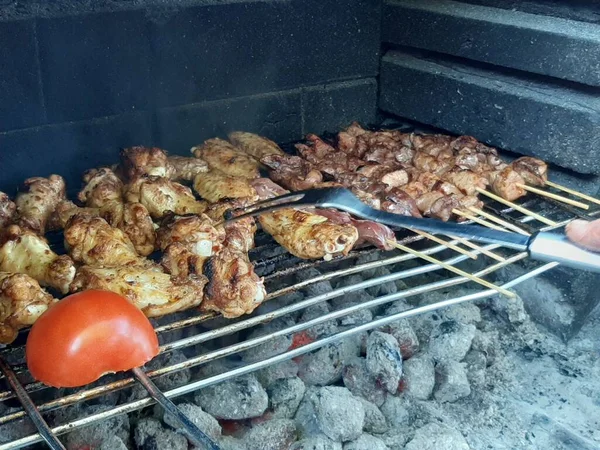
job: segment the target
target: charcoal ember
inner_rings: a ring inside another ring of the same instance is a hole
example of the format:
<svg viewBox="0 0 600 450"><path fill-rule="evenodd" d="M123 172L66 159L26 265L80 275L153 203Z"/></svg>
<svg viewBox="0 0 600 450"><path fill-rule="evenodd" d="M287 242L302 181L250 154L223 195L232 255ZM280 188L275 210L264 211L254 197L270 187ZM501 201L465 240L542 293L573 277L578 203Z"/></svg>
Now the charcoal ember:
<svg viewBox="0 0 600 450"><path fill-rule="evenodd" d="M460 361L465 357L471 346L477 328L473 324L465 325L452 320L448 320L440 323L432 329L429 341L429 353L436 362L446 361L451 360L456 361Z"/></svg>
<svg viewBox="0 0 600 450"><path fill-rule="evenodd" d="M407 303L406 299L402 298L393 302L386 307L384 316L389 316L393 315L409 310L414 307Z"/></svg>
<svg viewBox="0 0 600 450"><path fill-rule="evenodd" d="M421 400L426 400L430 398L434 388L435 382L435 370L434 363L428 355L418 355L404 362L403 369L403 375L402 380L403 392L408 396Z"/></svg>
<svg viewBox="0 0 600 450"><path fill-rule="evenodd" d="M393 394L397 391L402 373L402 357L398 341L391 335L377 331L373 331L369 336L367 343L367 349L366 364L367 368L376 378L379 384L383 386L388 392Z"/></svg>
<svg viewBox="0 0 600 450"><path fill-rule="evenodd" d="M485 387L487 360L484 353L476 350L471 350L467 355L463 361L465 363L467 372L467 378L471 386L476 387Z"/></svg>
<svg viewBox="0 0 600 450"><path fill-rule="evenodd" d="M369 434L364 433L357 439L347 443L343 446L343 450L390 450L387 446L384 441L379 438Z"/></svg>
<svg viewBox="0 0 600 450"><path fill-rule="evenodd" d="M419 341L416 333L407 319L401 319L381 327L376 330L392 335L398 342L403 360L411 358L419 349Z"/></svg>
<svg viewBox="0 0 600 450"><path fill-rule="evenodd" d="M455 361L446 361L436 366L436 386L434 394L434 398L438 401L443 403L448 402L454 402L471 394L471 390L466 371L465 364Z"/></svg>
<svg viewBox="0 0 600 450"><path fill-rule="evenodd" d="M376 378L368 371L366 364L366 359L360 358L346 365L343 370L342 377L345 386L356 396L362 397L378 406L382 405L386 397L386 392L377 382Z"/></svg>
<svg viewBox="0 0 600 450"><path fill-rule="evenodd" d="M477 329L471 346L472 350L476 350L482 352L486 358L486 363L488 367L494 364L499 355L502 351L500 348L500 341L499 334L497 330L487 332L483 332Z"/></svg>
<svg viewBox="0 0 600 450"><path fill-rule="evenodd" d="M322 435L313 436L308 438L302 439L296 442L291 446L289 450L342 450L342 444L334 441L330 439L326 436L321 434Z"/></svg>
<svg viewBox="0 0 600 450"><path fill-rule="evenodd" d="M430 423L421 428L416 431L412 440L405 446L405 450L470 450L470 447L462 435L457 431L436 423Z"/></svg>
<svg viewBox="0 0 600 450"><path fill-rule="evenodd" d="M270 300L264 303L260 307L265 306L271 303L276 303L278 308L284 307L289 305L298 303L304 299L305 297L303 293L299 291L294 291L279 296Z"/></svg>
<svg viewBox="0 0 600 450"><path fill-rule="evenodd" d="M292 338L289 334L285 336L279 336L259 345L242 352L241 356L244 362L249 363L260 361L285 352L288 350L292 343ZM268 323L257 328L248 336L247 340L249 340L263 336L269 335L273 333L294 325L293 319L287 318L281 318Z"/></svg>
<svg viewBox="0 0 600 450"><path fill-rule="evenodd" d="M365 412L362 403L346 388L334 386L326 386L309 393L309 401L313 402L318 425L322 432L334 441L341 441L343 442L357 439L360 435L364 426Z"/></svg>
<svg viewBox="0 0 600 450"><path fill-rule="evenodd" d="M364 273L362 274L355 274L340 278L336 283L335 286L336 289L345 288L343 287L353 286L362 282L363 282L363 277Z"/></svg>
<svg viewBox="0 0 600 450"><path fill-rule="evenodd" d="M181 450L188 450L188 441L183 435L164 427L160 421L152 418L143 418L136 424L134 432L134 440L138 449L143 450L160 450L164 449ZM93 445L87 444L94 448Z"/></svg>
<svg viewBox="0 0 600 450"><path fill-rule="evenodd" d="M199 377L203 379L218 375L226 372L234 368L233 364L225 359L221 358L221 359L212 360L202 365L197 368L197 373Z"/></svg>
<svg viewBox="0 0 600 450"><path fill-rule="evenodd" d="M268 395L256 378L252 375L246 375L211 386L205 388L198 391L195 395L195 402L205 411L218 419L238 420L251 418L260 416L264 413L268 406Z"/></svg>
<svg viewBox="0 0 600 450"><path fill-rule="evenodd" d="M218 440L221 435L221 427L216 419L209 414L203 411L202 408L196 405L188 403L178 405L178 407L181 412L203 432L214 440ZM174 417L165 412L163 418L164 422L181 433L182 431L178 422Z"/></svg>
<svg viewBox="0 0 600 450"><path fill-rule="evenodd" d="M366 264L372 262L379 261L383 256L381 252L373 251L359 256L356 260L356 266ZM365 269L360 272L364 279L368 279L373 278L378 267L377 266L369 269Z"/></svg>
<svg viewBox="0 0 600 450"><path fill-rule="evenodd" d="M398 433L407 428L410 422L409 402L405 398L393 396L388 396L383 404L380 408L381 411L385 417L391 429Z"/></svg>
<svg viewBox="0 0 600 450"><path fill-rule="evenodd" d="M333 288L330 282L326 280L311 284L303 288L302 288L304 292L307 297L313 297L327 293L332 291ZM316 278L322 275L320 271L314 268L309 268L296 274L296 282L301 282L312 279Z"/></svg>
<svg viewBox="0 0 600 450"><path fill-rule="evenodd" d="M371 311L367 309L363 309L354 312L340 319L339 320L339 327L342 329L347 329L351 328L371 322L373 319L373 315Z"/></svg>
<svg viewBox="0 0 600 450"><path fill-rule="evenodd" d="M101 420L93 424L74 431L70 433L66 436L65 442L67 449L79 449L85 446L97 447L101 445L111 437L116 436L120 438L123 442L127 442L129 438L130 428L129 418L125 415L123 415ZM69 412L68 420L74 419L78 416L88 416L105 411L111 406L95 405L90 406L84 406L78 411Z"/></svg>
<svg viewBox="0 0 600 450"><path fill-rule="evenodd" d="M337 326L337 319L331 319L313 326L305 330L305 332L310 339L315 340L333 335L338 331ZM330 312L330 308L326 302L322 302L305 309L299 320L299 323L303 323L322 317Z"/></svg>
<svg viewBox="0 0 600 450"><path fill-rule="evenodd" d="M377 284L366 289L369 294L374 297L382 296L396 293L398 289L394 281L382 282L384 283ZM387 267L378 267L372 271L373 275L366 279L373 279L392 274Z"/></svg>
<svg viewBox="0 0 600 450"><path fill-rule="evenodd" d="M309 438L321 433L322 433L317 418L316 410L314 405L313 398L319 388L313 387L308 387L294 417L294 420L296 424L299 437L304 438Z"/></svg>
<svg viewBox="0 0 600 450"><path fill-rule="evenodd" d="M111 436L100 445L96 450L128 450L127 446L123 440L117 436Z"/></svg>
<svg viewBox="0 0 600 450"><path fill-rule="evenodd" d="M220 450L250 450L245 444L245 442L241 439L236 438L232 436L222 436L217 442Z"/></svg>
<svg viewBox="0 0 600 450"><path fill-rule="evenodd" d="M260 382L266 389L278 380L287 378L294 377L298 374L298 363L292 360L287 360L270 366L269 366L256 372L255 375Z"/></svg>
<svg viewBox="0 0 600 450"><path fill-rule="evenodd" d="M357 291L348 292L341 296L334 298L329 302L334 310L338 310L350 307L352 306L361 305L374 299L366 290L355 290Z"/></svg>
<svg viewBox="0 0 600 450"><path fill-rule="evenodd" d="M480 308L474 302L464 302L445 309L442 314L446 320L452 320L464 324L476 324L482 321ZM477 291L468 290L460 292L460 296L475 292ZM452 297L458 296L455 292ZM502 298L503 301L508 299Z"/></svg>
<svg viewBox="0 0 600 450"><path fill-rule="evenodd" d="M361 397L357 397L363 405L365 412L365 418L363 430L368 433L381 434L385 433L389 428L385 417L379 408L375 404L368 401Z"/></svg>
<svg viewBox="0 0 600 450"><path fill-rule="evenodd" d="M342 377L344 363L349 362L358 357L360 353L360 342L353 336L342 341L327 345L316 351L303 356L299 365L298 376L303 380L306 385L325 386L339 381Z"/></svg>
<svg viewBox="0 0 600 450"><path fill-rule="evenodd" d="M269 407L272 412L272 417L289 419L293 418L304 396L306 389L304 382L299 377L292 377L278 380L271 385L267 390L269 397Z"/></svg>
<svg viewBox="0 0 600 450"><path fill-rule="evenodd" d="M257 450L287 450L296 439L296 426L294 420L284 419L274 419L256 425L251 428L249 432L244 435L244 443L248 449Z"/></svg>

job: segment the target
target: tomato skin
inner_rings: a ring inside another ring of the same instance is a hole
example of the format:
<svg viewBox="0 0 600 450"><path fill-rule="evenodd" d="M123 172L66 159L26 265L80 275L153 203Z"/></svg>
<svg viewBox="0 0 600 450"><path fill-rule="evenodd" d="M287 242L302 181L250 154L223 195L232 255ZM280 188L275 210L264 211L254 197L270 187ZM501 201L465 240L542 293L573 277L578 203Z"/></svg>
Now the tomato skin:
<svg viewBox="0 0 600 450"><path fill-rule="evenodd" d="M70 295L52 306L35 322L29 333L26 346L26 359L29 370L34 378L50 386L57 387L77 387L93 382L105 374L128 370L143 365L157 355L159 350L157 335L145 315L126 299L117 294L106 291L90 290Z"/></svg>

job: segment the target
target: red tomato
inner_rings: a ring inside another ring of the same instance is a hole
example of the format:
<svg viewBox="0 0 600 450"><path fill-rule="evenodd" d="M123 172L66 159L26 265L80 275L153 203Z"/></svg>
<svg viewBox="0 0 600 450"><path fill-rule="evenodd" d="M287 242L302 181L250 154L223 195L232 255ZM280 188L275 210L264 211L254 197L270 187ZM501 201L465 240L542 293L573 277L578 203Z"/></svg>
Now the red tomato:
<svg viewBox="0 0 600 450"><path fill-rule="evenodd" d="M143 365L158 354L158 339L153 327L143 313L126 299L113 292L90 290L68 296L48 309L34 324L29 334L26 346L26 361L32 376L45 384L56 387L77 387L93 382L105 374L128 370Z"/></svg>

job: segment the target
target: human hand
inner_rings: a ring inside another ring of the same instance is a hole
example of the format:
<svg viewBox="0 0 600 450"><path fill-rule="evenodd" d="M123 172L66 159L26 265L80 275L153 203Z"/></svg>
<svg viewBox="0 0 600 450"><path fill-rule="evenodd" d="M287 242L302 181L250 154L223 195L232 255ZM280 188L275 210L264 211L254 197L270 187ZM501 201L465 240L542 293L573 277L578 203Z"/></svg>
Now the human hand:
<svg viewBox="0 0 600 450"><path fill-rule="evenodd" d="M600 252L600 219L598 219L590 222L582 220L575 220L566 225L566 235L571 241L589 250Z"/></svg>

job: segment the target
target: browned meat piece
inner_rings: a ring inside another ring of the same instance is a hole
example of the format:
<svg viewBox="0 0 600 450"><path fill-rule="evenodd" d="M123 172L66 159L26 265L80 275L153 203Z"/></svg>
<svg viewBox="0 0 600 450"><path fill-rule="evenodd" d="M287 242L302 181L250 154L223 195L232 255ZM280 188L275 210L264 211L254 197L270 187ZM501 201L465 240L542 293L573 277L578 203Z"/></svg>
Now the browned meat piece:
<svg viewBox="0 0 600 450"><path fill-rule="evenodd" d="M311 134L306 137L311 145L297 144L296 148L303 158L320 171L334 177L339 173L352 172L358 168L365 164L365 162L336 149L315 135Z"/></svg>
<svg viewBox="0 0 600 450"><path fill-rule="evenodd" d="M463 196L459 198L460 204L460 208L463 209L468 209L469 207L473 207L481 209L483 207L484 203L476 196Z"/></svg>
<svg viewBox="0 0 600 450"><path fill-rule="evenodd" d="M372 180L385 185L389 188L398 187L405 185L410 181L410 174L404 169L399 169L396 167L380 164L376 165L363 166L356 172Z"/></svg>
<svg viewBox="0 0 600 450"><path fill-rule="evenodd" d="M160 248L164 253L162 260L162 264L166 271L174 276L186 278L190 274L202 274L204 261L219 252L225 239L225 232L222 227L215 228L211 219L203 214L179 217L171 214L165 218L157 232L157 242Z"/></svg>
<svg viewBox="0 0 600 450"><path fill-rule="evenodd" d="M64 200L58 203L48 222L48 230L63 230L70 218L76 214L83 214L95 217L100 217L100 209L91 207L80 207L68 200Z"/></svg>
<svg viewBox="0 0 600 450"><path fill-rule="evenodd" d="M454 185L465 195L477 195L477 188L484 189L489 185L488 180L482 176L471 171L461 170L453 170L443 175L442 179Z"/></svg>
<svg viewBox="0 0 600 450"><path fill-rule="evenodd" d="M92 266L121 266L131 264L139 264L143 262L128 236L121 230L110 226L105 220L99 217L91 217L84 214L76 214L67 222L64 232L65 246L74 260Z"/></svg>
<svg viewBox="0 0 600 450"><path fill-rule="evenodd" d="M509 201L513 201L525 195L526 191L518 185L524 185L525 181L519 173L508 166L502 170L494 172L489 172L487 173L491 188L494 193Z"/></svg>
<svg viewBox="0 0 600 450"><path fill-rule="evenodd" d="M156 245L156 235L153 221L146 207L140 203L125 203L123 211L123 220L119 227L127 234L139 255L143 256L147 256L154 252Z"/></svg>
<svg viewBox="0 0 600 450"><path fill-rule="evenodd" d="M294 209L283 209L259 216L259 220L264 230L273 236L276 241L294 255L304 259L330 259L334 256L342 254L346 255L352 248L358 237L358 231L352 225L337 225L330 222L325 217Z"/></svg>
<svg viewBox="0 0 600 450"><path fill-rule="evenodd" d="M58 301L42 289L36 280L24 274L0 272L0 344L11 344L16 338L19 330L31 325L53 304Z"/></svg>
<svg viewBox="0 0 600 450"><path fill-rule="evenodd" d="M444 181L437 176L428 172L423 172L418 174L416 178L417 182L424 186L428 191L436 191L440 192L445 195L455 195L459 197L463 196L462 192L454 185L446 181Z"/></svg>
<svg viewBox="0 0 600 450"><path fill-rule="evenodd" d="M191 150L195 157L200 158L207 162L209 168L218 170L228 175L252 179L260 177L259 168L259 163L253 158L241 150L235 147L225 140L214 138L206 141L201 145L192 148Z"/></svg>
<svg viewBox="0 0 600 450"><path fill-rule="evenodd" d="M78 194L78 200L86 205L87 207L100 209L100 214L111 226L118 226L122 223L123 217L123 183L110 168L101 168L99 169L92 169L86 172L83 178L86 185Z"/></svg>
<svg viewBox="0 0 600 450"><path fill-rule="evenodd" d="M0 229L10 224L14 219L16 212L16 203L12 202L10 198L6 193L0 192Z"/></svg>
<svg viewBox="0 0 600 450"><path fill-rule="evenodd" d="M408 216L421 217L419 210L413 198L403 190L398 188L394 188L385 194L385 199L381 204L381 209L393 213Z"/></svg>
<svg viewBox="0 0 600 450"><path fill-rule="evenodd" d="M16 203L19 220L18 224L35 232L42 235L45 233L47 223L52 213L60 201L65 199L65 183L63 178L58 175L52 175L48 178L36 177L27 179L24 184L27 188L27 192L19 193L16 198Z"/></svg>
<svg viewBox="0 0 600 450"><path fill-rule="evenodd" d="M280 196L289 193L289 191L283 188L268 178L259 178L251 181L251 185L255 190L260 200L264 200Z"/></svg>
<svg viewBox="0 0 600 450"><path fill-rule="evenodd" d="M248 132L233 132L228 135L229 141L234 145L242 150L249 155L258 160L269 155L279 155L283 157L284 153L276 143L264 137Z"/></svg>
<svg viewBox="0 0 600 450"><path fill-rule="evenodd" d="M89 289L96 289L114 292L125 297L148 317L156 317L199 306L203 298L203 290L207 280L205 276L191 276L185 279L174 279L168 274L164 273L158 265L146 261L145 264L110 267L103 267L83 266L79 268L71 289L74 292Z"/></svg>
<svg viewBox="0 0 600 450"><path fill-rule="evenodd" d="M452 210L460 206L460 202L458 198L454 196L447 196L440 192L428 192L416 199L416 203L419 210L423 215L444 221L448 221L453 215Z"/></svg>
<svg viewBox="0 0 600 450"><path fill-rule="evenodd" d="M415 168L421 171L426 172L434 173L436 175L441 176L445 173L452 169L454 162L453 160L449 159L440 160L435 157L422 152L417 152L413 158L413 164Z"/></svg>
<svg viewBox="0 0 600 450"><path fill-rule="evenodd" d="M175 169L171 180L178 181L193 181L195 177L199 174L208 172L209 168L206 162L198 158L179 156L168 156L168 163Z"/></svg>
<svg viewBox="0 0 600 450"><path fill-rule="evenodd" d="M75 265L68 255L59 255L52 251L45 239L31 231L15 225L9 225L3 235L0 247L0 271L26 274L38 281L41 285L51 287L63 293L67 293L70 285L75 275Z"/></svg>
<svg viewBox="0 0 600 450"><path fill-rule="evenodd" d="M224 216L227 211L232 210L241 209L253 204L255 202L251 199L247 198L239 198L234 200L222 201L209 205L205 213L213 222L218 223L224 220Z"/></svg>
<svg viewBox="0 0 600 450"><path fill-rule="evenodd" d="M364 191L358 190L353 190L354 195L355 195L364 203L373 208L378 209L382 209L382 203L380 199L376 196L370 193Z"/></svg>
<svg viewBox="0 0 600 450"><path fill-rule="evenodd" d="M451 147L452 137L443 135L425 135L411 134L410 138L413 148L419 152L421 152L440 160L451 158L454 155Z"/></svg>
<svg viewBox="0 0 600 450"><path fill-rule="evenodd" d="M254 218L245 218L232 223L225 224L225 234L226 232L225 244L227 247L237 251L247 253L254 247L254 238L257 228Z"/></svg>
<svg viewBox="0 0 600 450"><path fill-rule="evenodd" d="M256 191L252 187L247 178L230 176L216 170L212 170L207 173L198 175L194 180L193 186L195 191L204 199L213 203L226 199L243 198L252 198L255 202L258 198Z"/></svg>
<svg viewBox="0 0 600 450"><path fill-rule="evenodd" d="M402 187L402 190L412 198L416 199L430 191L430 190L426 185L419 181L413 181Z"/></svg>
<svg viewBox="0 0 600 450"><path fill-rule="evenodd" d="M209 281L204 290L204 298L201 306L201 310L220 312L225 318L235 318L252 312L264 301L266 294L262 279L257 276L251 263L246 253L238 251L232 248L225 247L216 255L212 257L205 263L204 272Z"/></svg>
<svg viewBox="0 0 600 450"><path fill-rule="evenodd" d="M323 177L320 171L316 170L310 163L299 157L286 155L287 156L270 155L261 159L261 162L270 169L269 175L272 180L284 187L293 191L305 190L312 188L315 184L323 181Z"/></svg>
<svg viewBox="0 0 600 450"><path fill-rule="evenodd" d="M368 134L369 132L361 127L358 123L354 122L345 130L339 133L338 134L338 148L342 151L346 153L354 156L361 157L363 153L357 147L357 138L362 135Z"/></svg>
<svg viewBox="0 0 600 450"><path fill-rule="evenodd" d="M121 161L122 171L125 177L129 180L134 180L146 176L154 176L170 178L175 174L175 169L169 162L165 151L155 147L151 148L147 147L137 146L121 150Z"/></svg>
<svg viewBox="0 0 600 450"><path fill-rule="evenodd" d="M548 178L548 168L546 163L539 159L531 157L521 157L511 163L511 165L513 170L517 172L525 181L528 184L532 186L544 186Z"/></svg>

